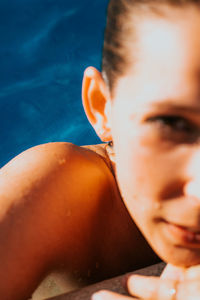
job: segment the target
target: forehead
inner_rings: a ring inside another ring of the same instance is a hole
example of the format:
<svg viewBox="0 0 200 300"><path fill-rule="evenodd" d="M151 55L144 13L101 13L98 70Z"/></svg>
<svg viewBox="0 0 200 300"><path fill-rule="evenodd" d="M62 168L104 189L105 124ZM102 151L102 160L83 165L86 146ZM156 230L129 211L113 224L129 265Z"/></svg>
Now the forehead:
<svg viewBox="0 0 200 300"><path fill-rule="evenodd" d="M177 67L186 67L186 64L183 63L185 59L196 63L196 58L199 59L200 39L200 10L193 6L186 8L168 8L168 10L165 17L144 17L138 21L137 26L138 55L139 53L138 61L150 64L156 63L157 66L161 65L166 67L176 59L176 63ZM133 53L133 48L130 43L130 49Z"/></svg>
<svg viewBox="0 0 200 300"><path fill-rule="evenodd" d="M126 95L129 91L133 97L133 92L142 92L148 95L148 102L151 96L153 101L155 97L160 99L161 94L165 93L164 97L175 97L175 94L181 98L181 92L186 96L187 93L191 93L191 89L194 91L194 86L200 79L200 9L195 6L187 6L183 8L176 8L170 7L166 8L166 12L163 17L145 13L137 16L137 20L133 19L132 24L136 24L136 43L131 41L131 37L127 42L126 46L128 50L129 62L125 76L119 80L119 87L121 83L125 85ZM187 87L190 89L186 92Z"/></svg>

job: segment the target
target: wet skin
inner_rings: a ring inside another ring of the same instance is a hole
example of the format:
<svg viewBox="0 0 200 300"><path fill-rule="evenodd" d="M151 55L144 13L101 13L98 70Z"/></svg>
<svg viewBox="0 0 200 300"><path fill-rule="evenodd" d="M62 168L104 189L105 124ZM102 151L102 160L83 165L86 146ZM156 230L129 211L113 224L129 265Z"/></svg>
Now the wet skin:
<svg viewBox="0 0 200 300"><path fill-rule="evenodd" d="M200 222L200 202L199 181L200 149L199 145L200 119L199 77L200 57L200 13L197 8L169 10L168 18L151 16L138 19L138 52L129 35L127 44L129 63L126 74L118 79L112 99L101 75L93 68L88 69L85 74L83 84L83 102L87 116L102 141L114 140L114 154L112 158L112 167L115 173L115 178L106 163L95 151L65 143L58 143L39 146L29 150L17 157L1 170L0 179L1 206L0 217L0 293L3 299L26 299L46 273L53 268L64 268L77 284L80 277L86 282L97 280L136 268L142 265L155 262L155 257L135 225L135 222L152 247L165 261L182 266L188 266L200 263L200 244L199 240ZM123 204L129 210L129 216Z"/></svg>
<svg viewBox="0 0 200 300"><path fill-rule="evenodd" d="M200 177L199 173L200 161L200 148L199 144L200 132L200 29L200 10L194 6L189 6L185 8L175 8L165 7L165 17L146 14L138 17L136 34L132 39L130 33L124 43L126 47L128 64L126 74L118 78L113 95L110 95L96 70L91 68L85 73L85 83L90 79L85 108L89 120L101 138L105 140L112 140L114 144L114 151L115 155L114 164L117 181L123 200L130 214L150 244L164 261L181 266L188 266L200 263ZM96 105L94 95L99 93L102 105ZM131 29L133 22L130 17L128 21Z"/></svg>
<svg viewBox="0 0 200 300"><path fill-rule="evenodd" d="M96 146L80 147L67 143L52 143L41 145L28 150L21 154L0 170L1 200L0 229L0 260L1 264L0 273L0 292L3 299L27 299L32 293L43 278L49 271L56 270L63 273L67 281L66 285L69 290L69 285L76 288L142 267L157 262L158 259L137 228L128 213L120 196L115 179L106 161L102 157L106 157L105 145Z"/></svg>

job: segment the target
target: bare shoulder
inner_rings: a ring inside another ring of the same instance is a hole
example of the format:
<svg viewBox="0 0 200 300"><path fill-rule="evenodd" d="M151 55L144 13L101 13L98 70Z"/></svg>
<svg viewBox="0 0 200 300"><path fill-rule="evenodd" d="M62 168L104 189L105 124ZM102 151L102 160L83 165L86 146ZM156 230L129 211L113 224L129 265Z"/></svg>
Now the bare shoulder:
<svg viewBox="0 0 200 300"><path fill-rule="evenodd" d="M67 162L67 160L75 159L82 156L83 159L84 155L84 149L71 143L63 142L56 142L52 143L43 144L30 148L24 151L11 160L10 162L1 169L1 173L12 169L12 171L20 172L28 168L33 168L37 165L38 168L38 163L41 164L40 170L44 167L48 169L57 166L62 165Z"/></svg>
<svg viewBox="0 0 200 300"><path fill-rule="evenodd" d="M0 252L0 260L1 264L0 277L5 273L10 280L5 281L5 288L0 289L1 294L6 295L8 291L14 290L19 299L26 299L30 293L39 282L44 273L49 268L61 265L66 268L71 275L74 270L79 270L79 274L84 273L90 265L95 265L93 261L95 255L91 255L94 251L92 245L97 245L99 228L96 221L101 214L100 205L102 199L106 204L111 197L112 175L104 160L97 152L86 147L81 147L68 143L50 143L30 148L13 159L0 170L0 197L1 201L0 218L0 240L4 245ZM19 255L23 248L23 256ZM8 299L14 299L12 294ZM9 251L11 246L14 251ZM27 291L22 288L27 286Z"/></svg>
<svg viewBox="0 0 200 300"><path fill-rule="evenodd" d="M70 143L48 143L31 148L25 151L13 159L0 170L0 198L6 198L5 203L26 201L27 197L36 201L36 195L40 202L45 201L55 207L59 207L59 209L67 209L73 207L75 202L78 205L84 205L85 213L89 215L102 194L107 195L111 187L114 183L111 173L103 158L97 152L86 147L80 147Z"/></svg>
<svg viewBox="0 0 200 300"><path fill-rule="evenodd" d="M104 145L96 145L84 146L80 147L71 143L63 142L57 142L55 143L49 143L36 146L29 149L23 152L14 158L0 170L0 176L3 178L9 177L20 178L17 176L22 176L25 181L30 176L32 181L37 180L37 181L56 172L56 173L65 171L70 172L76 172L76 176L83 174L84 176L90 173L88 172L92 168L101 173L101 168L105 172L106 166L101 157L104 153ZM2 185L4 183L1 181Z"/></svg>

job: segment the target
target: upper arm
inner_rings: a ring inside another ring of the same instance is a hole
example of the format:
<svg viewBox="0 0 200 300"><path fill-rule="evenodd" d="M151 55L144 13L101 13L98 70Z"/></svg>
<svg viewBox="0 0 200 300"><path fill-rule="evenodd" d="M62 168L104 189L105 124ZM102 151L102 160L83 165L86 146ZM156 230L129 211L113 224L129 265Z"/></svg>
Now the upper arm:
<svg viewBox="0 0 200 300"><path fill-rule="evenodd" d="M82 256L87 257L87 248L91 238L90 232L95 210L99 208L96 201L102 190L101 182L105 176L100 170L96 156L87 154L77 146L66 143L52 143L35 147L19 155L0 170L0 267L0 294L5 300L25 299L36 287L49 266L55 265L57 261L64 259L68 268L74 268L83 261Z"/></svg>
<svg viewBox="0 0 200 300"><path fill-rule="evenodd" d="M58 230L61 225L57 214L60 213L62 203L59 194L62 193L60 180L62 175L62 168L59 168L70 155L70 144L48 144L29 149L18 156L11 161L0 170L0 273L0 294L3 299L26 299L36 287L56 255L56 239L60 238Z"/></svg>

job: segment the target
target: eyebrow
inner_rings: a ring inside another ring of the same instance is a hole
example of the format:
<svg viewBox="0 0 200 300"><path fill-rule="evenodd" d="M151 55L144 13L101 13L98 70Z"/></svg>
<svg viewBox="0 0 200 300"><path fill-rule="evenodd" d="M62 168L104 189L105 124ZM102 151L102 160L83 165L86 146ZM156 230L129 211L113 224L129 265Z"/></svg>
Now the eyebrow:
<svg viewBox="0 0 200 300"><path fill-rule="evenodd" d="M181 112L197 114L200 114L200 103L199 106L193 106L177 104L172 102L172 100L162 100L166 102L154 102L150 104L152 108L163 109L171 109Z"/></svg>

